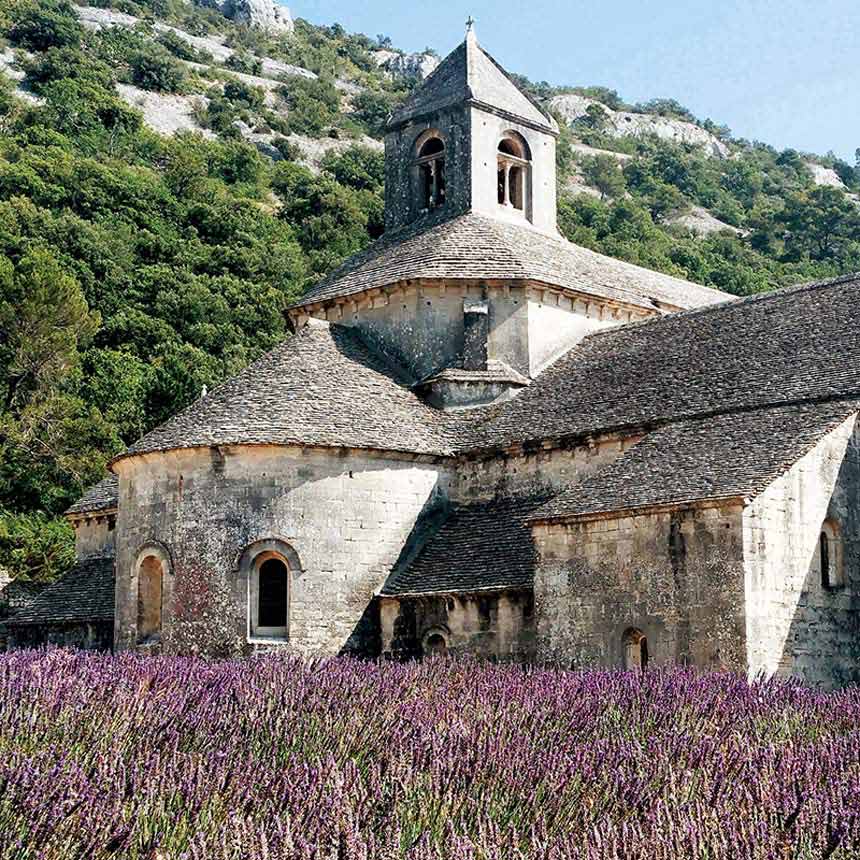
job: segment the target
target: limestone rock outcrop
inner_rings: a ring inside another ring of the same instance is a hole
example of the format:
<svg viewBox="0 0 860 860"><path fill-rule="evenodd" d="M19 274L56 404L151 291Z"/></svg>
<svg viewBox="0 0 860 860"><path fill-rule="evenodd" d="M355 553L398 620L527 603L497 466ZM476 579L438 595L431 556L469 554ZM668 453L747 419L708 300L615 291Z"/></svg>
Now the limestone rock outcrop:
<svg viewBox="0 0 860 860"><path fill-rule="evenodd" d="M236 22L272 33L291 33L295 27L288 8L278 3L274 0L226 0L222 10L227 17Z"/></svg>
<svg viewBox="0 0 860 860"><path fill-rule="evenodd" d="M605 131L612 136L623 137L632 137L653 135L664 140L701 146L708 155L720 158L729 158L729 148L714 135L693 123L654 114L615 111L589 98L575 94L566 94L552 98L548 104L558 111L567 122L571 123L586 115L588 108L594 104L600 104L606 115Z"/></svg>
<svg viewBox="0 0 860 860"><path fill-rule="evenodd" d="M439 64L439 59L436 55L429 53L403 53L384 49L373 52L373 56L378 66L393 76L422 80L428 77L436 68Z"/></svg>
<svg viewBox="0 0 860 860"><path fill-rule="evenodd" d="M805 161L804 164L810 172L815 185L839 188L845 190L845 185L835 170L811 161Z"/></svg>
<svg viewBox="0 0 860 860"><path fill-rule="evenodd" d="M274 0L192 0L197 5L217 9L226 17L238 23L275 34L293 32L294 24L289 9Z"/></svg>

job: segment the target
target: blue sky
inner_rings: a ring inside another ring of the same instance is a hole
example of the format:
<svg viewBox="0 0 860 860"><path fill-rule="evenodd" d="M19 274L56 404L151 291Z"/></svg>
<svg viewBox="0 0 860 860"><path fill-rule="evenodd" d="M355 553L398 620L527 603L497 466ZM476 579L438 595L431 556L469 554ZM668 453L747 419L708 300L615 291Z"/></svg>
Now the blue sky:
<svg viewBox="0 0 860 860"><path fill-rule="evenodd" d="M846 0L722 0L581 2L530 0L526 3L480 0L409 3L372 0L352 4L339 0L294 0L289 5L294 15L318 24L340 23L349 31L389 35L395 45L411 51L433 46L443 57L462 39L466 17L474 15L479 42L509 70L555 84L609 86L631 102L657 97L673 97L701 117L729 125L735 135L822 154L830 149L853 164L860 134L860 4Z"/></svg>

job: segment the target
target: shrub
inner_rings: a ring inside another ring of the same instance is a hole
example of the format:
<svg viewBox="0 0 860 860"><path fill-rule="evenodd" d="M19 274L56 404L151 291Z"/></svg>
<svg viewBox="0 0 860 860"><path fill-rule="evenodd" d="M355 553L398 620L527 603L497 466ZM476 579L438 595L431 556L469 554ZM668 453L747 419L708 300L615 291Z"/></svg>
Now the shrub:
<svg viewBox="0 0 860 860"><path fill-rule="evenodd" d="M263 88L250 85L238 79L232 78L223 84L223 97L236 107L251 110L259 110L263 107L265 95Z"/></svg>
<svg viewBox="0 0 860 860"><path fill-rule="evenodd" d="M311 79L300 76L291 76L280 90L289 107L289 121L291 129L295 132L319 138L323 131L337 120L340 106L340 99L336 89L331 81L322 79Z"/></svg>
<svg viewBox="0 0 860 860"><path fill-rule="evenodd" d="M199 50L172 30L166 30L159 33L157 41L168 51L174 56L181 60L205 64L209 64L213 62L213 57L211 53Z"/></svg>
<svg viewBox="0 0 860 860"><path fill-rule="evenodd" d="M175 93L181 91L186 75L185 70L178 61L165 50L156 46L152 46L134 51L128 59L133 83L146 90Z"/></svg>
<svg viewBox="0 0 860 860"><path fill-rule="evenodd" d="M242 51L238 51L229 57L224 63L225 67L234 71L241 73L253 75L260 75L262 72L262 62L259 58Z"/></svg>
<svg viewBox="0 0 860 860"><path fill-rule="evenodd" d="M288 137L280 136L272 140L272 144L285 160L290 161L297 161L301 159L302 155L302 150L298 145L290 141Z"/></svg>
<svg viewBox="0 0 860 860"><path fill-rule="evenodd" d="M112 70L107 64L96 58L88 55L76 48L65 47L61 48L51 48L35 57L32 61L26 64L27 82L37 93L45 83L66 79L74 80L107 89L112 87L115 76Z"/></svg>
<svg viewBox="0 0 860 860"><path fill-rule="evenodd" d="M68 47L78 45L83 35L83 30L71 5L65 0L40 0L24 7L18 14L8 36L13 44L34 51L43 51L53 47Z"/></svg>
<svg viewBox="0 0 860 860"><path fill-rule="evenodd" d="M273 110L265 109L261 112L261 116L271 130L287 136L291 133L291 129L288 120Z"/></svg>

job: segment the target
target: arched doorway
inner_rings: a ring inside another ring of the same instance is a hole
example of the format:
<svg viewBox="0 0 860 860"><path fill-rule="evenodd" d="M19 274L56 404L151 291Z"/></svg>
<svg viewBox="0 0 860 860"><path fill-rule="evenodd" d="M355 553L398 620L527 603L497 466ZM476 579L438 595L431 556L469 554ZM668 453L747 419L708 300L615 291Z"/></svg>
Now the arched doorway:
<svg viewBox="0 0 860 860"><path fill-rule="evenodd" d="M422 638L422 649L425 656L445 656L448 652L448 632L440 628L434 628L427 631Z"/></svg>
<svg viewBox="0 0 860 860"><path fill-rule="evenodd" d="M642 671L648 666L648 651L647 638L643 632L636 628L629 628L625 632L622 639L624 668L629 671Z"/></svg>

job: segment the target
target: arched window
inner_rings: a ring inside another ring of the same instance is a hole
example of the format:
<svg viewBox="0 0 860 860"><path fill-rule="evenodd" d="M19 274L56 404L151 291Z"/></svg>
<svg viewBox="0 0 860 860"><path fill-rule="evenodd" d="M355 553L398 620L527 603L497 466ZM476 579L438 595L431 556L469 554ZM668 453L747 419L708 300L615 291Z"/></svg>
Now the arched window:
<svg viewBox="0 0 860 860"><path fill-rule="evenodd" d="M138 565L137 582L138 589L137 600L137 644L145 644L160 641L162 629L163 585L163 571L162 560L155 555L146 555Z"/></svg>
<svg viewBox="0 0 860 860"><path fill-rule="evenodd" d="M441 628L432 628L424 634L422 641L422 647L423 651L426 656L445 656L448 651L448 632Z"/></svg>
<svg viewBox="0 0 860 860"><path fill-rule="evenodd" d="M418 184L420 206L421 210L429 210L443 205L446 197L445 164L445 146L442 138L431 136L420 143L417 154Z"/></svg>
<svg viewBox="0 0 860 860"><path fill-rule="evenodd" d="M248 624L247 631L249 640L284 641L289 640L290 604L294 580L301 572L299 558L293 547L281 540L273 538L258 541L247 547L238 558L238 572L237 589L247 591Z"/></svg>
<svg viewBox="0 0 860 860"><path fill-rule="evenodd" d="M287 638L288 629L290 569L285 559L265 552L255 560L251 584L251 626L252 636L263 638Z"/></svg>
<svg viewBox="0 0 860 860"><path fill-rule="evenodd" d="M530 178L530 153L526 142L520 135L510 132L499 142L497 156L498 204L525 212Z"/></svg>
<svg viewBox="0 0 860 860"><path fill-rule="evenodd" d="M625 669L633 671L639 671L643 670L647 667L648 659L647 637L640 630L633 628L629 628L624 634L622 640L624 664Z"/></svg>
<svg viewBox="0 0 860 860"><path fill-rule="evenodd" d="M818 547L818 564L821 586L826 590L834 590L840 588L844 585L841 538L839 526L835 520L829 519L822 524Z"/></svg>
<svg viewBox="0 0 860 860"><path fill-rule="evenodd" d="M269 558L262 563L259 568L258 607L258 615L257 622L259 628L270 628L285 629L287 625L288 580L289 574L287 566L281 559Z"/></svg>

